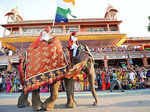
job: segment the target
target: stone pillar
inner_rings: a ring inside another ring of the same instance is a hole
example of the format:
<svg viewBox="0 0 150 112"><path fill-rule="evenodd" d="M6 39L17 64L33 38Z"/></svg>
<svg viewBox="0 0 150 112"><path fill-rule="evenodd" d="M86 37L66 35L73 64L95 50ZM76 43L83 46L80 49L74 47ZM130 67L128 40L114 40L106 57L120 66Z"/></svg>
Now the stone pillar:
<svg viewBox="0 0 150 112"><path fill-rule="evenodd" d="M107 69L108 69L108 61L106 56L104 56L104 68Z"/></svg>
<svg viewBox="0 0 150 112"><path fill-rule="evenodd" d="M64 24L63 27L63 33L66 34L66 28Z"/></svg>
<svg viewBox="0 0 150 112"><path fill-rule="evenodd" d="M78 26L78 30L79 34L81 32L81 28L79 24Z"/></svg>
<svg viewBox="0 0 150 112"><path fill-rule="evenodd" d="M6 35L6 28L5 28L3 33L3 37L7 36Z"/></svg>
<svg viewBox="0 0 150 112"><path fill-rule="evenodd" d="M128 69L130 67L130 63L129 60L130 62L129 58L130 57L126 58L127 64Z"/></svg>
<svg viewBox="0 0 150 112"><path fill-rule="evenodd" d="M142 58L144 66L148 66L147 58L145 52L143 55L143 58Z"/></svg>
<svg viewBox="0 0 150 112"><path fill-rule="evenodd" d="M22 27L19 27L19 34L22 35L23 34L23 30Z"/></svg>
<svg viewBox="0 0 150 112"><path fill-rule="evenodd" d="M107 26L107 31L110 31L110 28L108 23Z"/></svg>

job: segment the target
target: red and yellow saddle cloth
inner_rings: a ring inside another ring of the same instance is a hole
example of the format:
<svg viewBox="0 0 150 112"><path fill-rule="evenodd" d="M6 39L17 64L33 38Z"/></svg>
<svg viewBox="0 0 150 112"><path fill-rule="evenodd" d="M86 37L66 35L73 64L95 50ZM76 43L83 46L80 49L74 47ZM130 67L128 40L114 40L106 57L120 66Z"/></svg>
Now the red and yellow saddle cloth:
<svg viewBox="0 0 150 112"><path fill-rule="evenodd" d="M26 92L31 91L47 84L50 84L67 76L70 74L74 74L75 75L79 73L85 64L85 61L83 61L78 64L71 69L69 69L70 60L69 53L67 52L64 53L60 40L55 37L56 38L51 39L51 40L49 43L45 41L40 41L37 48L34 47L34 43L30 45L30 46L27 51L26 62L25 74L24 81L24 91Z"/></svg>

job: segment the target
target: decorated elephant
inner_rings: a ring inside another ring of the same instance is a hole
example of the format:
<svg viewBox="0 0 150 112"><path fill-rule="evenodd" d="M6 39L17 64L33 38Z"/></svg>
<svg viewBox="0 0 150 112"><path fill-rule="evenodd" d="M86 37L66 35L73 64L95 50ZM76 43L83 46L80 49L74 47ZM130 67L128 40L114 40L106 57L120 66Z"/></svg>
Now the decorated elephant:
<svg viewBox="0 0 150 112"><path fill-rule="evenodd" d="M71 60L69 51L67 48L63 49L62 48L60 41L56 37L50 40L55 42L52 43L58 43L56 44L50 44L44 41L38 43L38 48L34 48L34 44L29 47L27 51L27 54L23 62L22 60L21 63L20 70L22 82L24 88L22 93L18 100L18 107L25 107L30 105L29 101L28 100L28 92L32 90L32 106L34 110L50 110L54 108L55 102L58 96L58 92L60 84L60 80L64 79L65 83L67 99L67 107L72 108L76 106L76 103L74 97L74 77L75 77L82 71L86 73L88 78L92 93L93 97L94 97L95 101L93 105L97 105L98 103L98 98L94 87L95 83L95 79L94 62L93 58L89 51L88 47L85 45L79 45L78 52L76 58L73 60ZM50 83L50 97L49 97L43 102L41 101L39 93L40 93L39 88L46 85ZM60 53L59 50L63 50L63 54ZM55 63L55 61L60 61L59 65L57 65L58 63L59 62ZM54 53L54 49L55 51L57 53ZM34 69L35 66L39 66L35 68ZM57 45L57 47L54 46Z"/></svg>

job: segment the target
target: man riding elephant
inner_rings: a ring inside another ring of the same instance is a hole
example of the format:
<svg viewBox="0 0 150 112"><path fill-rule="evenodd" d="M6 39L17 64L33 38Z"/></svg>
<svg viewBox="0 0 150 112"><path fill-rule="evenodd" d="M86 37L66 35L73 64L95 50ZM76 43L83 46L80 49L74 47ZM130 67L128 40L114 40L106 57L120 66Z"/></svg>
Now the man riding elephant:
<svg viewBox="0 0 150 112"><path fill-rule="evenodd" d="M69 38L69 46L70 50L74 50L72 52L72 56L75 57L77 53L77 50L78 46L77 41L76 32L72 32Z"/></svg>

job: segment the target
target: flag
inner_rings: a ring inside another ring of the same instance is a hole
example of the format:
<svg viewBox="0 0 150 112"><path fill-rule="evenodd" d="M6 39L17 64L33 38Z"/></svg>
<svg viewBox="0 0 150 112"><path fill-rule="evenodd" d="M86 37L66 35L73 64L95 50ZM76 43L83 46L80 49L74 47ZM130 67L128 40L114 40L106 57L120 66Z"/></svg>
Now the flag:
<svg viewBox="0 0 150 112"><path fill-rule="evenodd" d="M73 16L71 17L76 18L76 16L72 15L72 13L71 9L75 4L75 0L58 0L58 2L56 12L55 22L68 22L68 15Z"/></svg>
<svg viewBox="0 0 150 112"><path fill-rule="evenodd" d="M75 0L62 0L65 2L71 3L70 2L74 5L75 5Z"/></svg>

